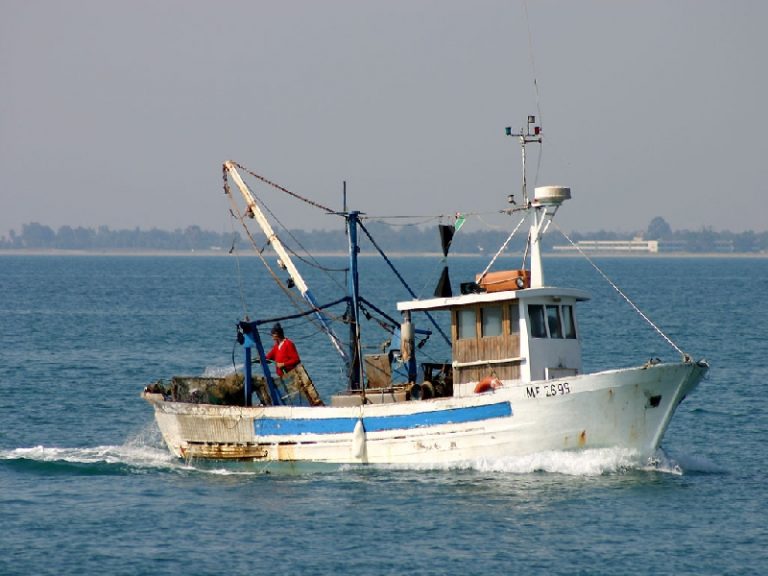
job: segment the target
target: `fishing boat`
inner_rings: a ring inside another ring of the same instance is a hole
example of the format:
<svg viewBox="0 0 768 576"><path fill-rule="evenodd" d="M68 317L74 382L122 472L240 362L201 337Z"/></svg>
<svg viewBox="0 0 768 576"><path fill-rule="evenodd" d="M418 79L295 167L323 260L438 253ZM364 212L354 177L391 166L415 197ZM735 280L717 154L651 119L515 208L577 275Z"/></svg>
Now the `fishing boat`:
<svg viewBox="0 0 768 576"><path fill-rule="evenodd" d="M507 135L517 137L522 145L522 202L506 211L523 216L496 256L522 226L527 237L522 269L490 271L494 262L461 283L459 294L453 294L446 268L434 296L397 301L395 314L387 313L360 294L358 233L361 229L378 249L356 210L337 212L345 222L349 247L346 296L323 304L315 297L239 171L247 169L231 160L223 164L224 190L233 205L232 214L245 226L255 220L289 278L283 289L300 298L305 307L292 316L241 319L236 334L243 351L243 367L224 377L175 377L148 385L141 396L153 406L157 425L172 454L180 458L377 464L394 463L448 463L508 457L547 451L621 447L650 458L658 448L677 406L700 382L709 368L705 360L695 361L656 328L681 356L677 362L651 360L639 366L589 373L583 371L577 306L591 296L581 289L548 285L542 262L542 239L559 208L572 196L566 186L537 186L529 197L526 180L526 144L541 144L543 134L531 115L526 126L515 133L507 127ZM313 367L302 365L278 378L262 340L262 332L277 321L310 316L325 330L346 376L321 388L339 391L323 400L309 377ZM393 339L385 354L363 354L360 311L373 309L391 322ZM441 362L421 362L417 338L438 332L450 345L450 357ZM451 237L460 222L440 227L446 257ZM341 339L333 327L341 321L349 337ZM291 194L288 190L252 172L261 182ZM327 312L334 306L345 306L344 314L335 316ZM234 181L242 198L236 198L229 181ZM441 314L447 318L442 324L435 319Z"/></svg>

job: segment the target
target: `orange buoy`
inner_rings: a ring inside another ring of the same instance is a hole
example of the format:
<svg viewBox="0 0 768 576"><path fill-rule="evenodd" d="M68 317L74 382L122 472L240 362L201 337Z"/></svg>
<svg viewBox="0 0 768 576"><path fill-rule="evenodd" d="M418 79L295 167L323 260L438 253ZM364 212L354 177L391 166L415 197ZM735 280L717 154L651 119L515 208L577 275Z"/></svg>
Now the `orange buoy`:
<svg viewBox="0 0 768 576"><path fill-rule="evenodd" d="M479 381L474 390L474 393L479 394L494 390L498 388L503 387L503 383L495 376L489 376Z"/></svg>

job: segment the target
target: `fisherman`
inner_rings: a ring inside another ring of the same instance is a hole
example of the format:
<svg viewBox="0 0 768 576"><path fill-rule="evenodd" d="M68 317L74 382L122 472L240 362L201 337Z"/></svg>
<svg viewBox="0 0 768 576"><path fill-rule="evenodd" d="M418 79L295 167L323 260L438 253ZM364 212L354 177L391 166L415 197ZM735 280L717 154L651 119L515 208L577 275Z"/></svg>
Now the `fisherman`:
<svg viewBox="0 0 768 576"><path fill-rule="evenodd" d="M311 406L320 406L324 404L302 364L296 347L290 339L286 338L282 326L277 322L270 331L275 345L266 356L267 360L275 362L277 375L286 389L291 393L298 391L302 393Z"/></svg>

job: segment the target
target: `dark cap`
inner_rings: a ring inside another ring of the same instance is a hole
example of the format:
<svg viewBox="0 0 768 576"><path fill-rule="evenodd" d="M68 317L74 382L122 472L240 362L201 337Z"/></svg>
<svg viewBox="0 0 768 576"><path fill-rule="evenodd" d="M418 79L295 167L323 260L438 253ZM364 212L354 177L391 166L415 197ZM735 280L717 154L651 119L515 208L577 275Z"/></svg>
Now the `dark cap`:
<svg viewBox="0 0 768 576"><path fill-rule="evenodd" d="M280 338L284 338L284 332L282 327L280 323L276 323L272 328L270 333L272 334L270 335L276 335Z"/></svg>

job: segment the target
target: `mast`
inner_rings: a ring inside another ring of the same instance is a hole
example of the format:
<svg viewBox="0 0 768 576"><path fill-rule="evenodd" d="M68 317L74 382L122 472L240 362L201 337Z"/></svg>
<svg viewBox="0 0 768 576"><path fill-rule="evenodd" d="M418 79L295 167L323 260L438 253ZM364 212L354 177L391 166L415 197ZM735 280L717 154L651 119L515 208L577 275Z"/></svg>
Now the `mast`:
<svg viewBox="0 0 768 576"><path fill-rule="evenodd" d="M224 167L233 178L248 206L249 213L257 222L266 236L268 242L275 251L301 295L310 306L314 309L314 313L336 349L344 361L348 361L347 354L340 340L333 330L329 320L321 311L312 293L300 273L291 260L290 256L258 205L253 195L237 171L233 162L226 160Z"/></svg>
<svg viewBox="0 0 768 576"><path fill-rule="evenodd" d="M527 208L530 204L527 191L526 156L526 144L533 143L542 144L542 139L541 128L535 125L536 120L534 115L529 115L528 118L526 133L521 128L519 133L512 133L512 127L506 127L505 131L507 136L511 136L518 137L521 145L522 163L522 183L523 203ZM533 125L533 131L530 130Z"/></svg>
<svg viewBox="0 0 768 576"><path fill-rule="evenodd" d="M349 390L358 390L362 389L363 376L361 358L362 353L360 339L359 314L359 291L358 258L359 248L357 238L357 229L360 211L351 211L346 214L349 248L349 259L348 294L347 317L350 325L349 362Z"/></svg>
<svg viewBox="0 0 768 576"><path fill-rule="evenodd" d="M535 116L528 115L527 131L513 134L510 126L506 128L506 135L518 137L521 145L522 153L522 188L524 207L528 209L533 208L533 222L530 228L529 236L531 279L529 285L533 288L544 286L544 276L541 252L541 240L562 202L570 198L570 188L561 186L547 186L535 188L533 200L529 198L527 188L526 157L526 145L532 143L542 144L543 137L539 126L535 125Z"/></svg>
<svg viewBox="0 0 768 576"><path fill-rule="evenodd" d="M526 145L530 143L535 143L542 144L542 136L540 127L535 125L536 120L534 115L529 115L527 121L527 128L525 132L521 128L519 133L512 133L511 127L505 128L507 136L513 136L518 138L521 146L522 166L522 185L523 205L526 209L531 207L531 202L529 198L527 188ZM543 285L543 269L541 263L540 245L539 242L541 230L538 211L534 211L534 222L531 227L529 234L529 238L531 269L531 287L539 287ZM533 132L531 129L533 125Z"/></svg>

